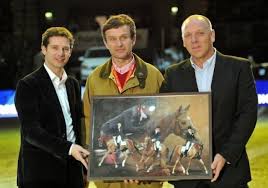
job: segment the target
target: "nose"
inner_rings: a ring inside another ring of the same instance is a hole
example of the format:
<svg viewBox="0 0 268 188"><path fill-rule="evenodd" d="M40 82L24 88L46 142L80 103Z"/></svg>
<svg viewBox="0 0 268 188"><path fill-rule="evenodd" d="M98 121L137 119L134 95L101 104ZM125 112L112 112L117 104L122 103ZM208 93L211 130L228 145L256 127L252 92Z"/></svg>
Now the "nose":
<svg viewBox="0 0 268 188"><path fill-rule="evenodd" d="M56 50L56 55L58 56L62 56L60 57L64 56L65 52L65 50L60 48Z"/></svg>
<svg viewBox="0 0 268 188"><path fill-rule="evenodd" d="M197 37L194 33L192 36L191 34L191 42L194 43L197 41Z"/></svg>
<svg viewBox="0 0 268 188"><path fill-rule="evenodd" d="M116 45L118 46L122 46L122 41L119 39L116 40Z"/></svg>
<svg viewBox="0 0 268 188"><path fill-rule="evenodd" d="M62 56L65 54L65 50L64 49L60 49L59 51L59 55Z"/></svg>

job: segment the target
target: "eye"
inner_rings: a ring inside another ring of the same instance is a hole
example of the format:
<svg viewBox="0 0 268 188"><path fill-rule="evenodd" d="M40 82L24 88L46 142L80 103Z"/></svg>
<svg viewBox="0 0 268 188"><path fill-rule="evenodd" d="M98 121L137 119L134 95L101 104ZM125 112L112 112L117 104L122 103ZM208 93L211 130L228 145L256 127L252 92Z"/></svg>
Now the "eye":
<svg viewBox="0 0 268 188"><path fill-rule="evenodd" d="M66 52L66 53L70 51L70 48L69 47L65 47L64 49L63 47L64 52Z"/></svg>
<svg viewBox="0 0 268 188"><path fill-rule="evenodd" d="M116 39L115 37L114 37L109 37L108 40L112 42L117 40Z"/></svg>
<svg viewBox="0 0 268 188"><path fill-rule="evenodd" d="M124 35L120 37L121 40L125 40L129 37L125 35Z"/></svg>
<svg viewBox="0 0 268 188"><path fill-rule="evenodd" d="M200 31L195 34L198 36L203 36L205 33L206 32Z"/></svg>
<svg viewBox="0 0 268 188"><path fill-rule="evenodd" d="M184 33L184 38L190 38L191 34L190 33L186 33L185 35Z"/></svg>

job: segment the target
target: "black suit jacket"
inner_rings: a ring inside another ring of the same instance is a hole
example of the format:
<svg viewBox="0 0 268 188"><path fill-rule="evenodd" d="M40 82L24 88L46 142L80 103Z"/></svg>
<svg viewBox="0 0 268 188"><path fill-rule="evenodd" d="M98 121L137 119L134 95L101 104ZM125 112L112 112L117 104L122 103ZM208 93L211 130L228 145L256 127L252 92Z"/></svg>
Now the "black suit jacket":
<svg viewBox="0 0 268 188"><path fill-rule="evenodd" d="M213 152L214 154L219 153L231 164L225 166L217 183L223 185L244 183L251 180L249 165L247 155L245 150L245 146L255 127L257 116L257 97L254 80L250 66L250 62L245 59L231 56L227 56L217 52L216 55L216 62L211 86L212 98L212 114ZM188 59L178 64L172 66L167 69L165 75L165 80L161 88L161 92L198 92L194 69L192 67L189 59Z"/></svg>
<svg viewBox="0 0 268 188"><path fill-rule="evenodd" d="M66 133L66 127L62 109L52 82L43 65L41 68L25 77L18 82L15 99L15 103L21 125L21 143L18 164L18 185L39 182L53 182L61 184L66 182L68 178L67 175L68 160L71 158L68 154L70 147L73 144L67 140ZM80 144L81 99L79 82L76 79L69 77L66 82L66 87L73 125L76 138L76 143ZM78 176L81 175L82 169L81 171L82 166L77 164L76 170Z"/></svg>

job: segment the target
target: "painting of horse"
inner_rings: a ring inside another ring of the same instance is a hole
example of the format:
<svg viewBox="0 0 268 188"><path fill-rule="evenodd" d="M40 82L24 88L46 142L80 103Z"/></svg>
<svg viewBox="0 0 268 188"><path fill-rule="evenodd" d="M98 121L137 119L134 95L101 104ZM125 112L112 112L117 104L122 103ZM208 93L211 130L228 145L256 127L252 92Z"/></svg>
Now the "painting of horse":
<svg viewBox="0 0 268 188"><path fill-rule="evenodd" d="M125 144L120 145L118 149L117 143L114 141L113 137L106 142L107 147L107 151L105 153L101 158L100 163L99 161L98 166L101 167L105 159L106 159L109 155L112 160L115 168L118 168L118 162L119 158L123 158L122 159L121 163L122 167L125 167L127 159L128 159L129 155L130 155L134 153L140 154L134 143L131 139L125 139L124 142Z"/></svg>
<svg viewBox="0 0 268 188"><path fill-rule="evenodd" d="M110 158L113 162L115 168L117 168L118 167L116 155L116 150L117 146L113 139L111 139L106 143L107 145L107 150L103 156L98 164L99 167L103 165L102 164L107 157L110 156Z"/></svg>
<svg viewBox="0 0 268 188"><path fill-rule="evenodd" d="M144 131L146 127L144 126L145 124L149 119L150 115L148 111L144 105L135 105L127 109L116 115L112 118L102 124L100 130L99 144L102 145L105 140L106 137L113 136L117 134L117 127L118 123L122 124L122 129L124 134L136 134L144 132Z"/></svg>
<svg viewBox="0 0 268 188"><path fill-rule="evenodd" d="M190 107L190 105L188 105L184 107L181 105L175 111L165 116L161 116L157 118L152 119L145 125L146 127L147 134L151 134L154 130L156 127L160 128L161 141L164 142L165 138L167 138L170 134L174 134L183 138L184 139L186 139L187 131L188 128L191 127L195 130L194 125L192 119L188 113L188 111ZM197 132L196 137L199 137Z"/></svg>
<svg viewBox="0 0 268 188"><path fill-rule="evenodd" d="M192 143L192 145L189 149L186 155L183 154L182 149L183 146L181 145L177 145L172 152L170 160L173 161L175 161L174 165L172 169L172 175L173 173L174 175L178 165L182 170L183 174L189 175L189 170L191 163L193 159L197 159L203 167L205 174L208 174L208 171L206 167L202 158L203 145L199 143ZM187 158L188 160L188 162L186 170L185 169L181 162L182 157L183 158Z"/></svg>
<svg viewBox="0 0 268 188"><path fill-rule="evenodd" d="M91 134L89 149L91 153L89 160L89 170L88 177L92 180L96 179L107 180L122 180L127 179L156 180L202 179L210 179L212 175L212 171L208 167L212 160L211 140L210 97L208 93L188 93L186 94L159 95L145 96L97 96L92 99L91 121L90 136ZM183 154L181 148L185 145L187 149ZM190 148L188 142L190 142L194 143ZM181 168L183 173L178 173ZM184 155L187 150L187 155ZM200 164L203 166L201 169Z"/></svg>
<svg viewBox="0 0 268 188"><path fill-rule="evenodd" d="M162 169L160 170L164 170L168 169L166 165L166 164L168 153L169 152L167 147L163 144L160 145L159 157L157 156L157 152L154 147L154 143L152 142L152 138L148 136L146 136L144 140L142 154L141 159L137 162L136 166L136 170L137 172L141 170L145 169L147 173L151 172L156 166L158 166Z"/></svg>

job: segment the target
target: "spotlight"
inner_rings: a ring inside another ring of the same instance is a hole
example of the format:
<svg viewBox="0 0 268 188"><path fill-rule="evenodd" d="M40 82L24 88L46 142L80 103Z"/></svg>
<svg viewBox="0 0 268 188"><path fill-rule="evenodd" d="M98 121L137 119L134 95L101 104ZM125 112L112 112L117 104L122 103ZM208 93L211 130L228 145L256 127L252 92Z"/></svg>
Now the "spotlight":
<svg viewBox="0 0 268 188"><path fill-rule="evenodd" d="M46 12L45 15L46 20L49 21L53 20L53 13L51 12Z"/></svg>
<svg viewBox="0 0 268 188"><path fill-rule="evenodd" d="M172 8L171 6L171 13L172 15L176 15L178 12L178 7L177 6L173 6Z"/></svg>

